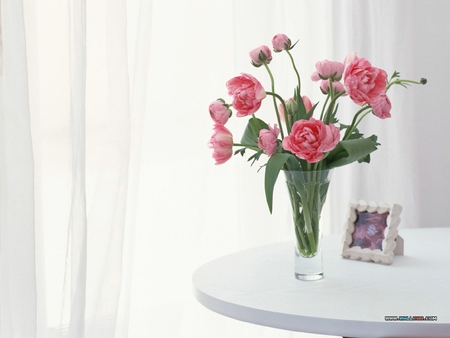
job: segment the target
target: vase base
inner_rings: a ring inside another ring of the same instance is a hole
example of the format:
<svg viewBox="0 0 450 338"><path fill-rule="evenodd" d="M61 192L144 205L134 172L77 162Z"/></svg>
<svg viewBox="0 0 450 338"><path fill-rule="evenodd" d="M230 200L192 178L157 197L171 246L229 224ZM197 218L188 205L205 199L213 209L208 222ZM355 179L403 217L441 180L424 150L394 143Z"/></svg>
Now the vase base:
<svg viewBox="0 0 450 338"><path fill-rule="evenodd" d="M295 273L295 275L296 279L304 281L313 281L323 279L323 273L313 274L301 274Z"/></svg>

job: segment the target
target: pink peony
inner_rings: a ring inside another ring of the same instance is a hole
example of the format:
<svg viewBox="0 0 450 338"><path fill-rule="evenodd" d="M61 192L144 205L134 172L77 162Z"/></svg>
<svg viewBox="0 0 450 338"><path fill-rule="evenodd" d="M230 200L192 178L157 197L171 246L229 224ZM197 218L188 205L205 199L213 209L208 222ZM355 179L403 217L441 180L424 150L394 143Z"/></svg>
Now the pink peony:
<svg viewBox="0 0 450 338"><path fill-rule="evenodd" d="M334 81L332 82L332 86L333 88L335 93L338 93L344 90L344 88L343 84L339 81ZM327 80L322 80L321 83L320 88L323 94L328 94L329 90L329 81Z"/></svg>
<svg viewBox="0 0 450 338"><path fill-rule="evenodd" d="M322 80L331 79L339 81L341 79L344 69L344 64L340 62L325 60L316 63L315 67L316 65L317 74Z"/></svg>
<svg viewBox="0 0 450 338"><path fill-rule="evenodd" d="M355 103L363 105L364 104L370 104L378 99L379 96L386 91L386 87L387 73L383 70L372 66L368 60L364 58L359 58L353 53L346 58L347 65L344 71L343 78L344 76L344 86L346 91L350 97Z"/></svg>
<svg viewBox="0 0 450 338"><path fill-rule="evenodd" d="M234 77L226 83L229 95L233 96L233 106L237 111L236 117L242 117L250 115L256 112L261 107L261 102L266 96L265 90L257 79L248 74L242 73L241 76Z"/></svg>
<svg viewBox="0 0 450 338"><path fill-rule="evenodd" d="M317 71L315 71L311 76L311 80L314 82L320 81L321 79Z"/></svg>
<svg viewBox="0 0 450 338"><path fill-rule="evenodd" d="M258 142L258 147L262 150L267 153L268 156L271 156L276 152L278 143L277 144L277 139L280 132L279 128L278 127L275 123L273 129L269 124L269 130L265 129L261 129L259 133Z"/></svg>
<svg viewBox="0 0 450 338"><path fill-rule="evenodd" d="M273 48L275 52L280 52L284 50L289 50L291 46L291 40L284 34L278 34L273 37L272 42Z"/></svg>
<svg viewBox="0 0 450 338"><path fill-rule="evenodd" d="M256 48L252 50L249 54L251 59L251 63L256 67L260 67L263 63L269 64L272 59L271 51L268 46L263 45L261 46Z"/></svg>
<svg viewBox="0 0 450 338"><path fill-rule="evenodd" d="M355 59L357 55L356 56L356 52L353 52L349 53L346 57L344 61L344 67L346 67Z"/></svg>
<svg viewBox="0 0 450 338"><path fill-rule="evenodd" d="M390 118L391 116L390 112L391 108L391 103L389 99L385 93L382 93L378 98L378 99L371 103L373 114L382 119Z"/></svg>
<svg viewBox="0 0 450 338"><path fill-rule="evenodd" d="M209 105L209 109L210 115L213 120L216 124L225 125L230 117L231 113L230 109L228 108L226 104L219 100L216 100Z"/></svg>
<svg viewBox="0 0 450 338"><path fill-rule="evenodd" d="M340 135L339 133L339 129L332 125L327 125L322 122L323 121L312 118L309 120L299 120L294 123L290 134L283 139L282 144L283 148L291 152L301 159L304 159L310 163L315 163L321 160L326 152L333 150L339 142Z"/></svg>
<svg viewBox="0 0 450 338"><path fill-rule="evenodd" d="M216 162L216 165L222 164L229 160L232 157L233 153L232 149L233 145L233 138L231 132L224 126L219 124L215 124L213 130L214 128L214 133L211 138L208 144L209 148L213 149L213 157Z"/></svg>

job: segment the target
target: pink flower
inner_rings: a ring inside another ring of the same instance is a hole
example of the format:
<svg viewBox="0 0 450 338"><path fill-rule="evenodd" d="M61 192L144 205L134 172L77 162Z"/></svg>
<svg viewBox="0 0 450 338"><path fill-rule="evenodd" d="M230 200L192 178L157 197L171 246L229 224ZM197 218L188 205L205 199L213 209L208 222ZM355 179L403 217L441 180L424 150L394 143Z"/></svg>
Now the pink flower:
<svg viewBox="0 0 450 338"><path fill-rule="evenodd" d="M302 100L305 107L305 109L307 113L312 109L313 105L310 100L307 96L302 96Z"/></svg>
<svg viewBox="0 0 450 338"><path fill-rule="evenodd" d="M332 86L333 88L335 93L338 93L344 90L344 88L343 84L339 81L334 81L332 82ZM327 80L322 80L321 83L320 88L323 94L328 94L329 90L329 81Z"/></svg>
<svg viewBox="0 0 450 338"><path fill-rule="evenodd" d="M288 116L290 116L294 114L297 110L297 102L292 98L290 98L285 101L285 104L288 110ZM302 100L305 107L306 113L307 113L312 109L313 105L310 100L307 96L302 96ZM284 109L283 105L280 103L278 107L279 109L280 119L284 122L285 122Z"/></svg>
<svg viewBox="0 0 450 338"><path fill-rule="evenodd" d="M318 76L323 80L325 80L331 78L331 79L339 81L341 79L344 69L344 64L340 62L325 60L316 63L316 68Z"/></svg>
<svg viewBox="0 0 450 338"><path fill-rule="evenodd" d="M214 124L214 132L208 144L209 148L213 149L213 154L212 156L216 162L216 165L222 164L229 160L233 153L232 149L233 143L233 138L231 133L225 126L218 124Z"/></svg>
<svg viewBox="0 0 450 338"><path fill-rule="evenodd" d="M263 45L261 46L256 48L252 50L249 54L251 59L251 63L256 67L260 67L263 63L268 64L269 64L272 59L271 51L268 46Z"/></svg>
<svg viewBox="0 0 450 338"><path fill-rule="evenodd" d="M345 61L348 63L344 71L343 78L344 76L344 86L346 91L350 97L355 103L363 105L364 104L370 104L378 99L381 94L386 91L386 87L387 73L383 70L372 66L368 60L364 58L359 58L354 54L350 54Z"/></svg>
<svg viewBox="0 0 450 338"><path fill-rule="evenodd" d="M378 99L371 103L373 114L382 119L390 118L391 116L390 112L391 108L391 103L389 99L385 93L382 93L378 98Z"/></svg>
<svg viewBox="0 0 450 338"><path fill-rule="evenodd" d="M291 46L291 40L284 34L278 34L273 37L272 42L273 48L275 52L280 52L284 50L289 50Z"/></svg>
<svg viewBox="0 0 450 338"><path fill-rule="evenodd" d="M233 96L233 106L237 111L236 117L242 117L250 115L256 112L261 107L261 102L266 96L265 90L257 79L250 75L244 73L240 76L234 77L226 83L229 95Z"/></svg>
<svg viewBox="0 0 450 338"><path fill-rule="evenodd" d="M323 121L312 118L309 120L299 120L294 123L290 134L283 139L282 144L283 148L291 152L301 159L304 159L310 163L315 163L321 160L326 152L333 150L339 142L340 135L339 133L339 129L332 125L327 125L322 122Z"/></svg>
<svg viewBox="0 0 450 338"><path fill-rule="evenodd" d="M279 128L278 128L276 123L273 128L269 125L269 130L265 129L261 129L259 133L258 142L258 147L262 150L267 153L268 156L271 156L276 152L278 143L277 144L277 139L280 132Z"/></svg>
<svg viewBox="0 0 450 338"><path fill-rule="evenodd" d="M285 104L287 108L288 112L288 120L290 116L289 112L295 112L297 109L297 105L296 101L292 98L288 98L290 99L285 100ZM282 103L280 103L278 107L279 113L279 114L281 121L285 122L285 118L284 107Z"/></svg>
<svg viewBox="0 0 450 338"><path fill-rule="evenodd" d="M353 52L349 53L346 57L344 61L344 67L347 67L349 63L350 64L354 60L357 55L356 56L356 52Z"/></svg>
<svg viewBox="0 0 450 338"><path fill-rule="evenodd" d="M217 100L216 100L209 105L209 109L210 115L213 120L216 124L225 125L231 115L231 112L227 105L222 102L223 101Z"/></svg>
<svg viewBox="0 0 450 338"><path fill-rule="evenodd" d="M314 82L320 81L321 79L317 71L315 71L311 76L311 80Z"/></svg>

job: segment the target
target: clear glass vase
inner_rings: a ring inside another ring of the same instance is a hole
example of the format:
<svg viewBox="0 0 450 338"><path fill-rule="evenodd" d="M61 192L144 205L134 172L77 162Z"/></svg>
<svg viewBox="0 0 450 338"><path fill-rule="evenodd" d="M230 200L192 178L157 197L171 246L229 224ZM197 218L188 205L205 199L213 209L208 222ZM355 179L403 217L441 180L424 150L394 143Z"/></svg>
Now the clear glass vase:
<svg viewBox="0 0 450 338"><path fill-rule="evenodd" d="M320 223L321 213L325 202L332 173L332 170L322 170L320 171L284 171L290 199L292 207L292 211L295 233L295 277L300 280L317 280L323 278L322 241L322 231Z"/></svg>

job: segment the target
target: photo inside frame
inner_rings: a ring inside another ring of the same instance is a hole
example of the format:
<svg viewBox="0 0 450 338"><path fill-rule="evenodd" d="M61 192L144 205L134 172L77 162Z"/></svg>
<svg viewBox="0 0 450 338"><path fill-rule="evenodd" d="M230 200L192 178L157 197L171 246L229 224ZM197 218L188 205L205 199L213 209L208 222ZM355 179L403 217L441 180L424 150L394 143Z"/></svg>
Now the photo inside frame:
<svg viewBox="0 0 450 338"><path fill-rule="evenodd" d="M363 249L368 248L372 250L383 250L382 245L384 238L384 232L387 226L387 218L390 214L388 212L381 214L376 212L372 213L367 211L361 212L357 212L357 218L355 222L355 229L352 235L352 242L350 246L351 247L359 246Z"/></svg>

